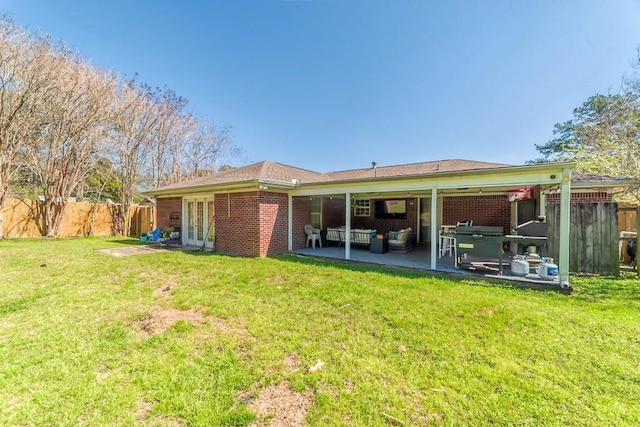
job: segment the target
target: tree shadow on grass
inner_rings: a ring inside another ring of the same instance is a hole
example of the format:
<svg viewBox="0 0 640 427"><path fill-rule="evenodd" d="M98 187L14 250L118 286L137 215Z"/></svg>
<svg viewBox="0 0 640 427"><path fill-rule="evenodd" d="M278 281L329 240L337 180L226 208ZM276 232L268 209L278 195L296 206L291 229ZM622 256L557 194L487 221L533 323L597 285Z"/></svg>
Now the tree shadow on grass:
<svg viewBox="0 0 640 427"><path fill-rule="evenodd" d="M532 289L544 291L550 291L568 294L570 291L555 285L517 282L513 282L505 278L489 277L482 274L465 271L460 273L429 270L400 266L369 263L364 262L320 257L287 253L283 253L268 257L276 261L334 268L355 272L384 274L397 277L413 279L421 279L429 277L453 283L469 284L494 288L499 287L520 290L527 290ZM253 257L215 253L209 250L201 251L195 248L184 252L194 256L209 256L253 259Z"/></svg>
<svg viewBox="0 0 640 427"><path fill-rule="evenodd" d="M629 273L618 277L578 277L574 280L576 291L575 298L589 302L604 302L608 300L625 301L631 302L640 305L640 281L635 273Z"/></svg>
<svg viewBox="0 0 640 427"><path fill-rule="evenodd" d="M120 238L108 239L108 242L111 243L126 245L131 246L142 245L146 244L141 242L139 238L138 239L132 238L125 238L124 237Z"/></svg>

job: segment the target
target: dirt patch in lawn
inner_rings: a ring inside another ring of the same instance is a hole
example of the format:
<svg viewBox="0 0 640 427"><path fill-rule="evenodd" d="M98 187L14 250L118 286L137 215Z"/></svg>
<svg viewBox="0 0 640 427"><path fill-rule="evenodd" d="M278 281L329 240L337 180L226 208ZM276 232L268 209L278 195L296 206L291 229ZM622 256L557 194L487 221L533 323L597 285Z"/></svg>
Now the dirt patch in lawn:
<svg viewBox="0 0 640 427"><path fill-rule="evenodd" d="M99 252L118 257L122 257L151 254L167 252L169 249L165 247L149 246L128 246L126 247L122 247L110 249L101 249L97 251Z"/></svg>
<svg viewBox="0 0 640 427"><path fill-rule="evenodd" d="M193 308L188 311L176 309L165 309L157 311L138 320L135 325L138 330L144 335L150 336L166 332L172 325L181 320L193 324L201 324L205 322L205 316Z"/></svg>
<svg viewBox="0 0 640 427"><path fill-rule="evenodd" d="M172 308L160 309L152 313L141 318L134 323L134 327L138 332L144 336L151 336L165 332L174 324L179 321L184 321L196 325L208 324L223 334L228 335L233 335L243 340L253 341L254 339L240 320L232 318L228 319L219 318L214 316L206 316L195 308L188 310L181 310ZM169 292L163 292L168 294Z"/></svg>
<svg viewBox="0 0 640 427"><path fill-rule="evenodd" d="M290 375L300 370L302 365L299 361L298 356L295 352L291 354L287 355L283 362L284 364L285 373L286 375Z"/></svg>
<svg viewBox="0 0 640 427"><path fill-rule="evenodd" d="M162 416L152 416L153 403L145 399L139 398L136 403L135 418L138 422L143 422L147 425L155 427L183 427L187 426L187 421L177 418L173 418Z"/></svg>
<svg viewBox="0 0 640 427"><path fill-rule="evenodd" d="M312 396L308 393L303 393L292 390L289 383L286 381L277 385L271 385L262 390L259 396L253 400L248 404L248 408L258 415L258 421L250 425L252 427L272 427L303 426L303 421L307 414L312 403Z"/></svg>

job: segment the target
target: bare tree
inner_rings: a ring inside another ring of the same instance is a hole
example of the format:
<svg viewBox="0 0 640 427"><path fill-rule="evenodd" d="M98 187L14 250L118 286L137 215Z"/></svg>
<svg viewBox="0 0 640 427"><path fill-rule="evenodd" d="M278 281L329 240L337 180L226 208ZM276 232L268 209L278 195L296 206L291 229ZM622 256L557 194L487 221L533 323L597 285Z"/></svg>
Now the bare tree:
<svg viewBox="0 0 640 427"><path fill-rule="evenodd" d="M170 132L162 133L163 138L156 140L154 166L162 165L162 168L155 169L152 184L156 187L215 173L221 164L230 159L239 156L240 150L233 144L230 127L219 127L204 118L199 118L189 113L183 113L169 116L163 114L160 120L160 126Z"/></svg>
<svg viewBox="0 0 640 427"><path fill-rule="evenodd" d="M165 88L164 90L158 92L155 97L157 103L158 113L158 122L156 128L155 142L152 158L153 186L158 187L161 183L166 182L166 178L169 173L169 169L173 167L173 157L170 153L174 152L175 148L180 146L190 132L189 115L183 111L187 104L186 99L178 95L173 91Z"/></svg>
<svg viewBox="0 0 640 427"><path fill-rule="evenodd" d="M236 150L231 138L231 128L226 126L222 127L218 127L214 123L204 119L199 119L197 123L192 139L185 144L183 151L186 173L183 178L189 179L214 173L219 163L229 156L235 156Z"/></svg>
<svg viewBox="0 0 640 427"><path fill-rule="evenodd" d="M137 190L140 173L145 164L149 163L148 158L153 148L159 120L158 108L152 92L148 86L138 84L134 81L129 81L124 84L120 91L119 97L113 116L113 140L112 155L114 163L121 174L120 200L122 208L121 212L123 228L122 234L128 235L130 230L130 213Z"/></svg>
<svg viewBox="0 0 640 427"><path fill-rule="evenodd" d="M210 174L215 173L224 162L240 155L240 151L233 143L231 136L231 128L227 126L219 127L204 118L197 118L189 114L188 116L182 116L180 131L176 133L176 137L167 144L167 156L169 160L169 173L165 175L157 182L156 186L169 184Z"/></svg>
<svg viewBox="0 0 640 427"><path fill-rule="evenodd" d="M15 25L7 17L0 17L0 238L4 237L3 211L13 177L18 170L16 163L24 153L25 147L33 141L34 131L39 119L37 115L42 100L48 91L47 68L43 66L51 48L47 40L29 35L24 29Z"/></svg>
<svg viewBox="0 0 640 427"><path fill-rule="evenodd" d="M217 126L186 111L187 100L167 88L154 90L134 80L123 81L86 62L76 53L46 37L35 36L0 15L0 239L3 235L2 209L18 171L21 181L41 192L44 202L45 234L49 236L57 235L70 196L81 193L90 181L100 197L109 185L110 192L117 183L122 229L118 232L128 234L130 227L130 211L144 174L148 186L157 186L211 173L226 159L237 155L239 150L231 143L230 128ZM97 168L99 160L111 162L118 177L100 177L96 183L87 178L90 172Z"/></svg>
<svg viewBox="0 0 640 427"><path fill-rule="evenodd" d="M32 162L43 189L45 229L47 237L57 235L69 198L91 170L96 160L96 153L101 151L108 130L110 107L114 96L116 81L113 76L87 63L62 46L51 52L46 65L51 72L48 80L55 95L44 100L40 117L40 127L36 142L30 151Z"/></svg>

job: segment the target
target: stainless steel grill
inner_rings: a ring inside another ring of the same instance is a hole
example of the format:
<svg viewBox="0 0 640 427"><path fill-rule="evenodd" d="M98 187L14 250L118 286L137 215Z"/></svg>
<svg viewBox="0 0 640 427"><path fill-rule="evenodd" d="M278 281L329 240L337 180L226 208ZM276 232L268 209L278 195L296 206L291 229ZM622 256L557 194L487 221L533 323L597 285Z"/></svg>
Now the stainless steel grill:
<svg viewBox="0 0 640 427"><path fill-rule="evenodd" d="M503 267L502 262L504 253L503 246L504 239L503 234L503 227L495 226L458 226L455 234L456 238L457 263L462 265L470 263L469 255L476 257L484 258L497 259L499 263L499 268L500 274L503 274Z"/></svg>

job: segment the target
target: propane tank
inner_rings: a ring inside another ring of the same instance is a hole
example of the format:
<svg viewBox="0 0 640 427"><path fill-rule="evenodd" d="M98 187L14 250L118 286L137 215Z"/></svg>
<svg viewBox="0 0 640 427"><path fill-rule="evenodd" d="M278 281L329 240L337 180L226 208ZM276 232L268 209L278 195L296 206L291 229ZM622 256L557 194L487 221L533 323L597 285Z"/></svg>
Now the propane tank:
<svg viewBox="0 0 640 427"><path fill-rule="evenodd" d="M537 270L540 277L546 280L555 280L558 276L558 266L553 263L553 258L547 257L542 257L542 261L539 265Z"/></svg>
<svg viewBox="0 0 640 427"><path fill-rule="evenodd" d="M529 264L526 259L525 255L516 255L512 257L511 266L511 271L513 275L520 276L526 276L529 272Z"/></svg>

